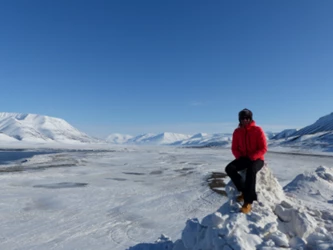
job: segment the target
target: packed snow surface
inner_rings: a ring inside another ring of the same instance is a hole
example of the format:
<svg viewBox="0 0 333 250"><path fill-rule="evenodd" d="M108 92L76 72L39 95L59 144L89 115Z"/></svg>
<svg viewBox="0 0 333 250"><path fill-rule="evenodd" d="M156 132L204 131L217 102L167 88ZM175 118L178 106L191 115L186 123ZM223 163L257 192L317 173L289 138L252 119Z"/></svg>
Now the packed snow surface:
<svg viewBox="0 0 333 250"><path fill-rule="evenodd" d="M207 148L202 149L167 147L117 147L108 151L64 152L53 154L37 155L24 161L20 160L6 165L0 165L0 183L1 193L0 220L1 232L0 239L1 249L111 249L115 250L134 249L148 249L152 250L167 249L179 250L192 249L333 249L332 222L333 218L332 199L332 174L333 158L325 156L297 155L273 153L268 153L266 157L266 165L258 174L258 183L257 187L259 202L255 202L251 213L247 215L239 213L240 204L235 202L236 192L231 182L226 178L228 198L209 190L206 179L212 172L219 171L223 172L225 167L233 158L229 149Z"/></svg>

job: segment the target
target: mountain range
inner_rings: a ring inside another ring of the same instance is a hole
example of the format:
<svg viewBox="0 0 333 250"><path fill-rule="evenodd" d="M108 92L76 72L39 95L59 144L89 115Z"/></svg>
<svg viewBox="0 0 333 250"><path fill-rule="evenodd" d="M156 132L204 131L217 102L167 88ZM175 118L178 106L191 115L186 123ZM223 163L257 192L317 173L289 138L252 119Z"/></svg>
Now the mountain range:
<svg viewBox="0 0 333 250"><path fill-rule="evenodd" d="M0 113L0 140L8 142L16 142L18 141L32 143L50 143L54 142L67 143L96 143L98 140L80 131L72 126L63 119L40 115L34 114L5 113L4 113Z"/></svg>
<svg viewBox="0 0 333 250"><path fill-rule="evenodd" d="M4 113L0 113L0 142L9 143L13 142L40 143L52 143L54 142L68 144L87 144L100 143L134 145L165 145L195 147L226 146L230 146L232 139L232 133L218 133L214 134L200 133L192 135L167 132L156 134L149 133L136 136L117 134L111 134L103 140L92 137L78 130L63 119L34 114ZM322 151L333 151L333 113L318 119L315 123L300 129L290 129L284 130L279 133L265 132L270 146L284 146L298 148L312 149L316 148Z"/></svg>
<svg viewBox="0 0 333 250"><path fill-rule="evenodd" d="M333 113L332 113L318 119L315 123L300 129L287 129L278 133L266 132L266 136L269 146L274 147L274 146L307 149L318 149L321 151L326 151L333 152ZM128 140L123 140L121 144L132 144L167 145L184 146L195 147L226 146L230 146L232 139L232 133L224 133L212 134L200 133L190 136L191 135L186 135L170 133L162 133L160 134L145 134L134 137L130 137Z"/></svg>
<svg viewBox="0 0 333 250"><path fill-rule="evenodd" d="M319 149L322 151L333 152L333 112L327 115L320 118L312 124L298 130L286 130L272 137L270 141L272 145L286 146L290 147L308 149Z"/></svg>

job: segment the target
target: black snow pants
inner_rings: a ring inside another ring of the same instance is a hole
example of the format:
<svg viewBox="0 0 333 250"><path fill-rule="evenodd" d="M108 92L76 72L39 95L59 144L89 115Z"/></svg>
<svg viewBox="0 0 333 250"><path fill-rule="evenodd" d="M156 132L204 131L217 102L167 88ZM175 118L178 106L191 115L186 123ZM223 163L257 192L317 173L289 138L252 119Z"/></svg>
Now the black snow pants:
<svg viewBox="0 0 333 250"><path fill-rule="evenodd" d="M225 171L231 179L238 190L243 193L244 197L244 203L248 203L252 204L254 200L257 200L256 187L256 175L259 170L261 170L264 165L264 161L260 159L253 161L246 157L242 157L231 162L226 166ZM246 174L245 183L242 178L238 172L246 169Z"/></svg>

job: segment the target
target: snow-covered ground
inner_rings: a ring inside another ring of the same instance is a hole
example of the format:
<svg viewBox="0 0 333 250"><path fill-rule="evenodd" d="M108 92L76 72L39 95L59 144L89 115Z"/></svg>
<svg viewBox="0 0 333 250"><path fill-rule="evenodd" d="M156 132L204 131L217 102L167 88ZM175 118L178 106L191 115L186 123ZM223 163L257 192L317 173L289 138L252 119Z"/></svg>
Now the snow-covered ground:
<svg viewBox="0 0 333 250"><path fill-rule="evenodd" d="M189 249L256 249L255 245L263 249L273 249L278 246L296 249L307 241L317 249L333 249L332 243L333 197L333 157L269 153L265 156L268 164L259 176L260 203L255 203L252 214L246 215L235 212L240 206L232 202L233 192L232 185L227 187L229 198L217 194L210 190L206 181L211 172L223 171L228 162L233 159L229 149L213 148L194 149L170 147L151 147L119 146L108 152L98 151L65 152L35 156L22 163L21 160L7 165L0 165L0 187L2 191L0 197L0 241L1 249L109 249L115 250L134 249L172 249L176 250ZM171 238L160 238L160 242L154 243L163 234ZM212 241L221 248L212 248Z"/></svg>

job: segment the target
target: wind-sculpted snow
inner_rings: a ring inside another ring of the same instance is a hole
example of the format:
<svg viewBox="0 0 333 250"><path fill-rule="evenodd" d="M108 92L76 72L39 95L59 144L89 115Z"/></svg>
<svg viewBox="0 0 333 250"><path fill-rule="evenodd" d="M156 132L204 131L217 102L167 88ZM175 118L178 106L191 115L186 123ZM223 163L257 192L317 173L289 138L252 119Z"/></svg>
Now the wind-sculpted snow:
<svg viewBox="0 0 333 250"><path fill-rule="evenodd" d="M305 203L308 203L318 208L325 207L328 203L333 205L333 169L323 166L319 166L315 171L311 172L306 172L297 176L294 180L284 187L284 190L293 196L301 198Z"/></svg>
<svg viewBox="0 0 333 250"><path fill-rule="evenodd" d="M157 250L161 249L180 250L223 250L292 249L313 249L329 250L333 249L333 242L332 225L323 218L333 218L333 214L323 211L318 210L302 205L299 200L289 197L288 193L284 193L283 189L267 167L265 167L258 173L257 180L257 184L258 202L254 202L253 211L246 215L239 212L241 205L235 201L238 193L233 184L229 182L226 188L229 200L224 204L215 212L204 217L201 222L195 218L189 219L182 233L181 239L174 242L170 239L163 235L157 242L150 244L142 244L129 248L131 250ZM318 177L330 182L333 176L331 170L327 168L319 167L316 172ZM289 186L297 189L302 187L300 181L313 183L313 178L307 178L297 177Z"/></svg>

